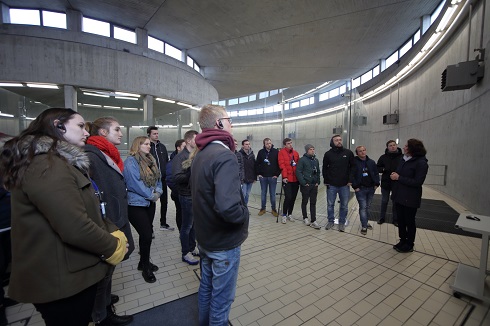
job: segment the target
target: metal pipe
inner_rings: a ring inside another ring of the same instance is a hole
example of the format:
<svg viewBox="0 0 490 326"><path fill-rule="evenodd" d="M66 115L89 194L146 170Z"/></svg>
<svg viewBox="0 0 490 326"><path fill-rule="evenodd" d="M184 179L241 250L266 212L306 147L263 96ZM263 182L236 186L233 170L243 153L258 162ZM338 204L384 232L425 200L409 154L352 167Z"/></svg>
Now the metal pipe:
<svg viewBox="0 0 490 326"><path fill-rule="evenodd" d="M483 49L483 43L484 27L486 4L486 0L483 0L482 17L481 31L480 40L480 49ZM484 59L482 58L481 58L482 60Z"/></svg>
<svg viewBox="0 0 490 326"><path fill-rule="evenodd" d="M469 61L470 52L471 34L471 29L472 13L473 5L474 4L470 3L468 21L468 39L467 50L467 54L466 61Z"/></svg>

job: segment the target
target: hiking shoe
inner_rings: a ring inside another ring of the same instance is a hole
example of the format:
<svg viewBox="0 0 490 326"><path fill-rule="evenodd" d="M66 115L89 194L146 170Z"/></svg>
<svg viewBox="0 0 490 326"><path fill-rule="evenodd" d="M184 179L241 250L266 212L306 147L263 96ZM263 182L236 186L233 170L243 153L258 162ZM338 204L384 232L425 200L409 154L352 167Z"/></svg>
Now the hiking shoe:
<svg viewBox="0 0 490 326"><path fill-rule="evenodd" d="M334 222L328 222L325 227L326 230L332 229L334 226Z"/></svg>
<svg viewBox="0 0 490 326"><path fill-rule="evenodd" d="M380 225L384 223L385 223L385 219L381 219L376 223Z"/></svg>
<svg viewBox="0 0 490 326"><path fill-rule="evenodd" d="M160 228L161 231L174 231L175 229L175 228L170 226L167 224L163 225L161 225Z"/></svg>
<svg viewBox="0 0 490 326"><path fill-rule="evenodd" d="M395 250L401 253L406 253L413 252L413 246L410 245L406 243L405 242L402 246L398 247L395 248Z"/></svg>
<svg viewBox="0 0 490 326"><path fill-rule="evenodd" d="M367 225L367 229L372 230L373 229L372 225L368 223Z"/></svg>
<svg viewBox="0 0 490 326"><path fill-rule="evenodd" d="M261 209L258 214L258 216L261 216L265 214L266 212L266 210L265 209Z"/></svg>
<svg viewBox="0 0 490 326"><path fill-rule="evenodd" d="M184 256L182 257L182 261L188 263L190 265L197 265L199 262L199 260L195 258L194 257L191 252L189 252Z"/></svg>
<svg viewBox="0 0 490 326"><path fill-rule="evenodd" d="M338 228L339 232L344 232L345 230L345 224L339 224Z"/></svg>
<svg viewBox="0 0 490 326"><path fill-rule="evenodd" d="M197 257L200 256L200 253L198 248L196 246L195 248L191 253L192 255L196 257L197 255Z"/></svg>
<svg viewBox="0 0 490 326"><path fill-rule="evenodd" d="M310 224L309 220L307 219L309 218L304 218L304 220L303 221L306 226L309 226Z"/></svg>
<svg viewBox="0 0 490 326"><path fill-rule="evenodd" d="M365 227L361 228L361 231L360 231L362 235L366 235L367 233L367 228L363 228Z"/></svg>
<svg viewBox="0 0 490 326"><path fill-rule="evenodd" d="M311 227L318 230L322 228L320 226L315 220L314 222L310 223L310 227Z"/></svg>
<svg viewBox="0 0 490 326"><path fill-rule="evenodd" d="M282 216L282 221L281 219L282 224L286 224L287 219L286 216Z"/></svg>
<svg viewBox="0 0 490 326"><path fill-rule="evenodd" d="M276 210L277 209L272 209L272 214L274 217L278 217L279 214L278 213ZM264 211L265 213L265 210Z"/></svg>
<svg viewBox="0 0 490 326"><path fill-rule="evenodd" d="M294 222L294 217L293 219L292 215L288 215L287 218L290 222Z"/></svg>

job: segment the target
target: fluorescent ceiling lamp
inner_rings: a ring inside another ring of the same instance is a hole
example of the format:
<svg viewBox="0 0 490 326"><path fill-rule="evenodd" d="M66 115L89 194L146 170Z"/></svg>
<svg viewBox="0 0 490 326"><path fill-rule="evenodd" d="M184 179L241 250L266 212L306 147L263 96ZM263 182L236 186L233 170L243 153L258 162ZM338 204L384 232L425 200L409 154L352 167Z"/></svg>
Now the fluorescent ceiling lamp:
<svg viewBox="0 0 490 326"><path fill-rule="evenodd" d="M196 106L193 106L189 108L199 112L201 111L201 108Z"/></svg>
<svg viewBox="0 0 490 326"><path fill-rule="evenodd" d="M9 117L14 117L14 115L10 114L3 113L2 114L0 110L0 116Z"/></svg>
<svg viewBox="0 0 490 326"><path fill-rule="evenodd" d="M90 104L82 104L83 106L92 107L96 107L100 108L101 106L102 105Z"/></svg>
<svg viewBox="0 0 490 326"><path fill-rule="evenodd" d="M439 32L437 32L433 34L424 46L421 51L424 52L431 48L439 37L441 33Z"/></svg>
<svg viewBox="0 0 490 326"><path fill-rule="evenodd" d="M170 103L176 103L176 101L172 100L170 100L162 98L156 98L157 101L165 102Z"/></svg>
<svg viewBox="0 0 490 326"><path fill-rule="evenodd" d="M455 11L457 7L457 5L455 6L448 7L436 30L436 32L444 31L450 19Z"/></svg>
<svg viewBox="0 0 490 326"><path fill-rule="evenodd" d="M115 94L117 96L124 96L135 97L139 98L141 96L138 94L128 93L116 91Z"/></svg>
<svg viewBox="0 0 490 326"><path fill-rule="evenodd" d="M24 85L20 83L15 83L1 82L0 85L0 87L23 87Z"/></svg>
<svg viewBox="0 0 490 326"><path fill-rule="evenodd" d="M121 109L121 107L117 106L111 106L105 105L102 107L110 109Z"/></svg>
<svg viewBox="0 0 490 326"><path fill-rule="evenodd" d="M144 126L142 125L137 125L133 126L130 127L134 128L147 128L150 126L146 125Z"/></svg>
<svg viewBox="0 0 490 326"><path fill-rule="evenodd" d="M27 117L24 118L27 120L35 120L35 118Z"/></svg>
<svg viewBox="0 0 490 326"><path fill-rule="evenodd" d="M176 102L176 104L187 107L189 107L189 108L193 106L191 105L186 103L180 102Z"/></svg>
<svg viewBox="0 0 490 326"><path fill-rule="evenodd" d="M116 99L120 99L131 100L138 100L138 98L134 97L117 96L115 96L115 97Z"/></svg>
<svg viewBox="0 0 490 326"><path fill-rule="evenodd" d="M59 89L59 87L57 85L53 84L44 84L30 83L26 83L27 86L33 88L37 88L54 89Z"/></svg>
<svg viewBox="0 0 490 326"><path fill-rule="evenodd" d="M418 52L416 56L410 61L409 66L413 66L414 65L424 56L425 52Z"/></svg>
<svg viewBox="0 0 490 326"><path fill-rule="evenodd" d="M100 94L96 93L93 93L83 92L84 95L93 96L108 98L110 97L107 95Z"/></svg>
<svg viewBox="0 0 490 326"><path fill-rule="evenodd" d="M138 111L140 109L138 108L124 107L121 108L124 110Z"/></svg>

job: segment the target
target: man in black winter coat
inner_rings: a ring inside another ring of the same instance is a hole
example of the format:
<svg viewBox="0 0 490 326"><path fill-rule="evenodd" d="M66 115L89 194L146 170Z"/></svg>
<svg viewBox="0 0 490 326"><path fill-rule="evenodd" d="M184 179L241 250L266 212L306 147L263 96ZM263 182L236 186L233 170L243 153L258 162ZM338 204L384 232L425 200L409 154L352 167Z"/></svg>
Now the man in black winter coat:
<svg viewBox="0 0 490 326"><path fill-rule="evenodd" d="M386 144L385 154L381 155L377 162L377 166L378 172L382 174L381 181L381 196L382 194L380 217L377 223L381 224L385 223L385 220L388 203L392 189L392 181L390 178L391 173L395 171L403 155L401 149L397 147L397 143L393 140L389 140ZM397 227L397 217L395 208L392 202L392 208L393 224Z"/></svg>
<svg viewBox="0 0 490 326"><path fill-rule="evenodd" d="M255 165L256 172L260 182L261 188L261 208L258 214L259 216L264 215L266 211L267 191L269 190L271 205L271 210L274 217L278 217L278 213L276 209L276 189L278 177L281 173L278 162L278 150L274 147L270 138L266 138L262 141L264 146L257 154Z"/></svg>

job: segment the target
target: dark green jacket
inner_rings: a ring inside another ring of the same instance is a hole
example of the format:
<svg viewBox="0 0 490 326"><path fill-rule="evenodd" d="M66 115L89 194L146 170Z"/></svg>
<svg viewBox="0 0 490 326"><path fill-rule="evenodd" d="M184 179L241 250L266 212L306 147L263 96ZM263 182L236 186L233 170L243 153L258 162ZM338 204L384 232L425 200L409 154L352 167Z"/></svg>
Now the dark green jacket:
<svg viewBox="0 0 490 326"><path fill-rule="evenodd" d="M300 158L296 168L296 175L300 185L304 186L307 184L311 185L320 184L320 175L319 162L316 156L310 157L306 153Z"/></svg>

